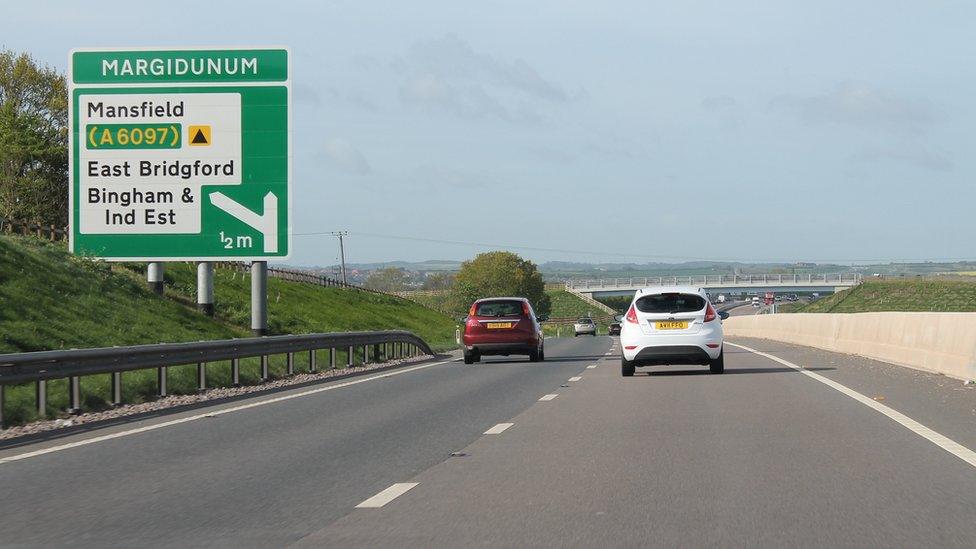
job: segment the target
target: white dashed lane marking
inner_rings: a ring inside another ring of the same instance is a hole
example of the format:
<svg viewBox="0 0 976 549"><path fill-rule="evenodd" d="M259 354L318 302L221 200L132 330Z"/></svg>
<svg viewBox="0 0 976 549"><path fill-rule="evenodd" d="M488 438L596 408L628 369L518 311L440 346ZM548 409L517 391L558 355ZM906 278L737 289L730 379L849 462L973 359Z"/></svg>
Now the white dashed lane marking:
<svg viewBox="0 0 976 549"><path fill-rule="evenodd" d="M382 491L370 498L357 505L356 508L380 508L408 491L418 485L418 483L397 483Z"/></svg>
<svg viewBox="0 0 976 549"><path fill-rule="evenodd" d="M569 378L568 382L577 382L581 380L582 379L581 376L576 376Z"/></svg>
<svg viewBox="0 0 976 549"><path fill-rule="evenodd" d="M545 395L538 400L540 401L549 401L554 399L559 395L557 394L547 394Z"/></svg>
<svg viewBox="0 0 976 549"><path fill-rule="evenodd" d="M587 369L594 369L598 366L595 364L587 366Z"/></svg>
<svg viewBox="0 0 976 549"><path fill-rule="evenodd" d="M515 424L511 423L499 423L485 432L484 435L490 435L499 434L503 432Z"/></svg>

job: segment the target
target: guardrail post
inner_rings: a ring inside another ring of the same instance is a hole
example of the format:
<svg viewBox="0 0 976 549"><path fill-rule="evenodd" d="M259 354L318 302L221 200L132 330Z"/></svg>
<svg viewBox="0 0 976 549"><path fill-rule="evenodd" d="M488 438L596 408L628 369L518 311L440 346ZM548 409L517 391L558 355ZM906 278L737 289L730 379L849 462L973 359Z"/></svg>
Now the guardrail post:
<svg viewBox="0 0 976 549"><path fill-rule="evenodd" d="M261 370L260 377L261 381L267 381L269 378L269 359L268 355L262 355L260 363Z"/></svg>
<svg viewBox="0 0 976 549"><path fill-rule="evenodd" d="M76 415L81 413L80 402L80 376L71 376L69 379L69 401L68 412L71 414Z"/></svg>
<svg viewBox="0 0 976 549"><path fill-rule="evenodd" d="M352 367L354 364L354 356L355 352L353 346L349 346L348 348L347 359L347 367Z"/></svg>
<svg viewBox="0 0 976 549"><path fill-rule="evenodd" d="M35 385L35 399L38 416L42 417L42 418L46 416L47 395L46 380L38 380Z"/></svg>
<svg viewBox="0 0 976 549"><path fill-rule="evenodd" d="M316 373L316 349L311 349L309 352L309 370L308 368L309 373Z"/></svg>
<svg viewBox="0 0 976 549"><path fill-rule="evenodd" d="M199 362L197 365L197 388L199 392L203 392L207 390L206 375L206 362Z"/></svg>
<svg viewBox="0 0 976 549"><path fill-rule="evenodd" d="M158 396L161 398L167 396L167 367L162 366L157 369L158 391Z"/></svg>
<svg viewBox="0 0 976 549"><path fill-rule="evenodd" d="M231 377L232 385L236 387L240 385L240 378L239 374L240 370L240 363L238 358L232 358L231 361Z"/></svg>
<svg viewBox="0 0 976 549"><path fill-rule="evenodd" d="M4 397L5 391L5 386L2 384L0 384L0 430L3 430L4 426L4 407L5 401Z"/></svg>
<svg viewBox="0 0 976 549"><path fill-rule="evenodd" d="M286 356L286 361L287 375L290 376L294 375L294 359L295 357L293 352L289 352Z"/></svg>
<svg viewBox="0 0 976 549"><path fill-rule="evenodd" d="M122 372L113 372L112 377L112 406L120 406L122 403Z"/></svg>

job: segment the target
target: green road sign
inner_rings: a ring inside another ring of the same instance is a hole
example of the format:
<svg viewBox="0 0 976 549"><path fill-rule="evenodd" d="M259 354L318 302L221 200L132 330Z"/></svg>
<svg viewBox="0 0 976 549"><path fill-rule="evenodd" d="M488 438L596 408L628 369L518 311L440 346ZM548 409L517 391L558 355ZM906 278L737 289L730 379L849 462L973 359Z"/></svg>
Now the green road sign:
<svg viewBox="0 0 976 549"><path fill-rule="evenodd" d="M131 49L72 50L69 79L71 143L69 150L71 169L70 201L71 251L76 254L119 261L208 260L257 260L289 257L291 244L290 52L285 48Z"/></svg>

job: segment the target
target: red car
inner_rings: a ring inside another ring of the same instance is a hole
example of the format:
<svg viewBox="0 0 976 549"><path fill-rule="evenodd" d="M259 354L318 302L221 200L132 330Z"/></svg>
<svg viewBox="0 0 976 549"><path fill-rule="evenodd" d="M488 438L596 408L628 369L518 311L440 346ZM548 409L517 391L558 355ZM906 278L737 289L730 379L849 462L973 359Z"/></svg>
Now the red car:
<svg viewBox="0 0 976 549"><path fill-rule="evenodd" d="M479 299L472 304L468 315L464 320L465 326L462 338L465 365L477 362L485 355L528 355L531 362L544 361L544 337L540 322L546 320L546 317L537 317L529 301L525 298L507 297Z"/></svg>

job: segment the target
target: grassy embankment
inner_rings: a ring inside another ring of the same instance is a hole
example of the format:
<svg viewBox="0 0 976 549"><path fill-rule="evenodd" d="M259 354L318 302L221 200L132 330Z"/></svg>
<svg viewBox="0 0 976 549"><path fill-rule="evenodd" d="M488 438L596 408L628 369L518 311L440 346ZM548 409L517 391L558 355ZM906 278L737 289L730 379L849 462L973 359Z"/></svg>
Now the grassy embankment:
<svg viewBox="0 0 976 549"><path fill-rule="evenodd" d="M0 353L249 337L249 277L221 269L215 275L217 316L212 320L195 311L195 270L191 264L167 264L166 279L168 299L162 299L147 291L141 266L128 266L78 259L68 254L62 244L53 244L28 237L0 236ZM415 332L438 350L453 347L454 323L449 317L411 302L383 295L321 287L269 279L269 329L275 334L386 329L406 329ZM5 413L8 425L36 419L33 385L7 387ZM155 371L136 371L123 374L124 401L140 402L152 399L156 389ZM110 397L110 375L82 377L83 408L89 410L105 409ZM170 368L168 378L169 391L175 394L195 391L195 365ZM48 382L48 416L56 415L67 406L66 380ZM208 379L213 386L230 384L229 365L217 362L208 365ZM242 360L241 381L249 384L259 380L258 360ZM284 357L271 358L271 375L284 374ZM345 353L339 353L337 364L346 364ZM319 364L327 363L327 353L320 353ZM306 357L299 357L298 368L305 366Z"/></svg>
<svg viewBox="0 0 976 549"><path fill-rule="evenodd" d="M789 312L818 313L845 313L891 311L922 312L976 312L976 282L939 280L922 278L905 280L868 281L858 286L820 299Z"/></svg>

